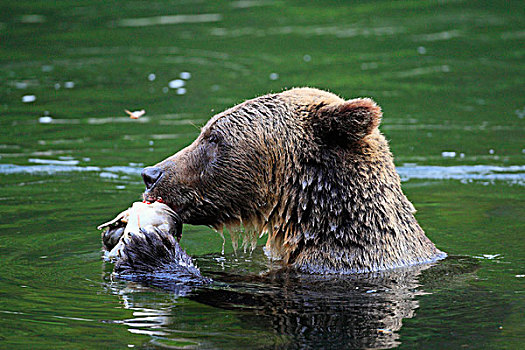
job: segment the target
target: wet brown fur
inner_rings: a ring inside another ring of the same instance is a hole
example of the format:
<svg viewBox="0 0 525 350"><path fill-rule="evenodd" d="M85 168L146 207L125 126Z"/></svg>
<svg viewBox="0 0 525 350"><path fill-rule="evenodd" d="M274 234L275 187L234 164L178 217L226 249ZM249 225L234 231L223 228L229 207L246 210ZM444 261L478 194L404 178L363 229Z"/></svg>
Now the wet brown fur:
<svg viewBox="0 0 525 350"><path fill-rule="evenodd" d="M387 141L378 129L382 113L373 100L365 98L346 101L328 92L310 88L298 88L249 100L213 117L206 125L199 136L191 145L157 165L164 170L163 178L143 196L153 199L159 196L179 214L185 223L208 225L219 229L224 225L242 225L259 233L268 233L268 240L266 246L268 254L304 271L315 273L346 273L374 271L432 261L445 256L425 235L413 216L415 209L402 192Z"/></svg>

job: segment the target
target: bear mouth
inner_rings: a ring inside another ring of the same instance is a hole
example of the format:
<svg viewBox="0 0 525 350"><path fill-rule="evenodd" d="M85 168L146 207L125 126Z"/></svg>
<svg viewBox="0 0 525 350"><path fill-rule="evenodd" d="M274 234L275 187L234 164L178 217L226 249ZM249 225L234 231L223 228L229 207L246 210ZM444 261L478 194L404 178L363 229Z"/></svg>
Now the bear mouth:
<svg viewBox="0 0 525 350"><path fill-rule="evenodd" d="M148 185L148 183L146 183L146 189L144 193L143 194L143 203L150 204L151 204L155 202L163 203L169 206L170 208L174 209L172 205L168 204L161 196L155 196L153 193L155 189L158 184L162 179L164 176L164 174L161 174L157 180L152 184Z"/></svg>
<svg viewBox="0 0 525 350"><path fill-rule="evenodd" d="M143 203L147 204L151 204L156 202L165 204L166 205L171 208L174 212L180 215L181 207L182 206L176 205L170 201L165 200L165 199L160 196L156 196L151 193L151 189L144 191L142 198L143 196Z"/></svg>
<svg viewBox="0 0 525 350"><path fill-rule="evenodd" d="M150 191L146 191L143 195L143 203L150 205L156 202L161 203L166 205L173 211L171 215L176 218L175 223L176 221L176 229L174 235L178 242L180 242L182 236L183 226L183 222L179 215L177 211L178 207L163 200L163 198L159 196L155 197L148 193Z"/></svg>
<svg viewBox="0 0 525 350"><path fill-rule="evenodd" d="M162 197L158 196L157 197L153 196L152 196L146 191L143 195L143 203L147 204L151 204L157 202L165 204L171 207L172 207L165 202Z"/></svg>

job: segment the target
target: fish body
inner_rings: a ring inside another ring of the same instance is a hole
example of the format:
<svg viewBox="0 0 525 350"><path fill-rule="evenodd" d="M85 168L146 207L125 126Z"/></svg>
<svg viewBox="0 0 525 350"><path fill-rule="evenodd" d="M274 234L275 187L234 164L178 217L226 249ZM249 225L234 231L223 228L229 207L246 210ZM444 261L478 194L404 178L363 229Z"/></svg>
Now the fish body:
<svg viewBox="0 0 525 350"><path fill-rule="evenodd" d="M182 233L182 222L178 215L168 206L161 202L157 201L152 203L146 202L134 202L131 207L117 215L114 219L99 226L98 229L105 229L102 235L104 259L115 262L114 274L123 279L138 281L142 281L156 285L168 286L174 283L178 285L197 285L210 283L211 279L202 276L199 269L195 265L189 255L180 247L179 243Z"/></svg>
<svg viewBox="0 0 525 350"><path fill-rule="evenodd" d="M106 229L102 235L105 254L105 258L109 260L117 260L122 252L125 242L130 239L130 232L140 236L145 232L152 231L153 228L157 228L161 232L170 234L180 240L182 232L182 222L176 213L168 206L160 202L147 203L139 202L135 202L131 207L117 215L114 219L99 226L98 229Z"/></svg>

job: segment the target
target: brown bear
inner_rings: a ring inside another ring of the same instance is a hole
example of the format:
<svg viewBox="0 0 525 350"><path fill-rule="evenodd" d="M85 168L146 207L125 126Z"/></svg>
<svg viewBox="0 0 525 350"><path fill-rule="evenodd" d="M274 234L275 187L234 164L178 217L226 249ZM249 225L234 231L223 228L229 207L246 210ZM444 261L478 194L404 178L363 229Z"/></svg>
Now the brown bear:
<svg viewBox="0 0 525 350"><path fill-rule="evenodd" d="M171 207L186 224L211 226L219 230L224 226L241 225L260 234L268 234L266 249L268 255L302 271L312 273L347 273L368 272L434 261L446 256L426 236L414 217L415 208L402 192L400 182L387 141L378 128L382 115L380 107L371 99L361 98L346 101L331 93L313 88L296 88L290 90L249 100L214 116L202 129L201 133L192 144L153 167L144 168L142 175L147 188L143 196L146 201L162 201Z"/></svg>

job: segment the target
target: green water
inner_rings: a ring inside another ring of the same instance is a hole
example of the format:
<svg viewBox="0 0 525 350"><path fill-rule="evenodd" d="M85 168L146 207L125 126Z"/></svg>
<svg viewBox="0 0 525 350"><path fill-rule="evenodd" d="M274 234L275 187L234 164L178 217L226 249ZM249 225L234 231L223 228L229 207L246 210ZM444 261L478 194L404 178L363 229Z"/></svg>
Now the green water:
<svg viewBox="0 0 525 350"><path fill-rule="evenodd" d="M343 2L255 1L0 1L0 348L98 349L143 348L434 348L518 349L525 340L525 199L525 108L524 92L525 21L521 1L403 1ZM100 233L94 228L138 199L144 187L139 175L142 166L154 164L192 142L207 119L217 112L251 97L296 86L316 86L347 97L372 96L385 110L381 129L390 141L407 196L415 203L419 222L436 245L453 257L425 271L413 270L377 276L349 276L324 279L276 272L253 279L263 271L272 270L259 247L252 255L234 255L227 237L225 255L221 256L222 238L205 227L185 227L182 245L217 284L183 293L110 279L111 267L100 260ZM123 110L146 109L146 115L138 120L128 119ZM170 81L183 80L183 89L169 88Z"/></svg>

